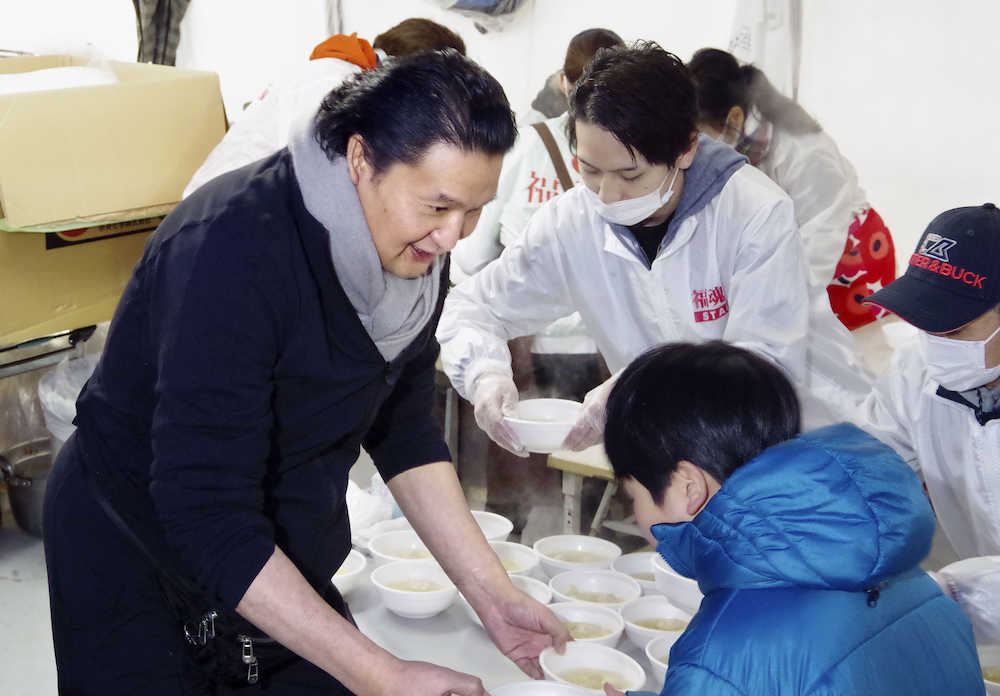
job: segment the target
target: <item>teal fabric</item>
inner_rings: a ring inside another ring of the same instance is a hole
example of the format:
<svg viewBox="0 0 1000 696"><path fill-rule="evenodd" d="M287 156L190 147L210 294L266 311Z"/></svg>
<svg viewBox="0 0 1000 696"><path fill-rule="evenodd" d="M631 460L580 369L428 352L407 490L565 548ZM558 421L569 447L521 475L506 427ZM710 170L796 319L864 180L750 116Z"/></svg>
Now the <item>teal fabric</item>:
<svg viewBox="0 0 1000 696"><path fill-rule="evenodd" d="M917 565L929 550L934 527L933 514L917 477L893 450L850 424L838 424L811 432L771 448L735 471L691 523L653 525L658 551L676 572L697 580L705 598L687 630L671 650L668 671L662 694L821 695L843 694L970 695L985 693L970 626L962 612Z"/></svg>

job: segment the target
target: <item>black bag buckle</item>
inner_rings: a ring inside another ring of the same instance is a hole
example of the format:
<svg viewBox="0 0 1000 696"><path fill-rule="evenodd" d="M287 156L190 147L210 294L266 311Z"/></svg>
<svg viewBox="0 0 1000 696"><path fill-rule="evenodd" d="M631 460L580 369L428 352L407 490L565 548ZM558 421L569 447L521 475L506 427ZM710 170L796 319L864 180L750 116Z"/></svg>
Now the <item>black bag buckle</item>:
<svg viewBox="0 0 1000 696"><path fill-rule="evenodd" d="M187 624L184 624L184 635L190 644L204 646L209 639L215 638L215 619L218 615L216 611L212 610L205 613L199 621L197 633L193 633L189 628Z"/></svg>
<svg viewBox="0 0 1000 696"><path fill-rule="evenodd" d="M256 684L259 678L258 665L257 657L253 653L253 642L251 638L245 635L241 634L237 636L242 645L242 660L247 666L247 684Z"/></svg>

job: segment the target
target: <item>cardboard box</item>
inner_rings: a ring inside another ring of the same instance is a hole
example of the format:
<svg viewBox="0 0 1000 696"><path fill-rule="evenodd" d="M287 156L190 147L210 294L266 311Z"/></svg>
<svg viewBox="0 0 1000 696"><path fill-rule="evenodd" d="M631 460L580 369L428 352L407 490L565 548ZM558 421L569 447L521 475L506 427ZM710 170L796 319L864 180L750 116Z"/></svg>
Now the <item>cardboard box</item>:
<svg viewBox="0 0 1000 696"><path fill-rule="evenodd" d="M145 242L163 217L130 222L101 225L55 233L19 232L0 232L0 293L3 309L0 313L0 348L65 331L96 324L110 319L136 262L141 256Z"/></svg>
<svg viewBox="0 0 1000 696"><path fill-rule="evenodd" d="M186 184L224 134L226 123L217 74L165 66L111 61L107 64L120 81L116 84L0 95L0 214L8 227L25 228L56 224L102 222L146 217L164 212L178 202ZM68 56L36 56L0 59L0 75L76 65L87 65L87 60Z"/></svg>
<svg viewBox="0 0 1000 696"><path fill-rule="evenodd" d="M225 132L225 119L217 75L156 65L111 62L110 66L120 80L118 84L6 95L0 95L0 221L2 228L23 231L0 231L0 348L110 319L149 234L180 199L184 187ZM0 74L87 63L67 55L0 59Z"/></svg>

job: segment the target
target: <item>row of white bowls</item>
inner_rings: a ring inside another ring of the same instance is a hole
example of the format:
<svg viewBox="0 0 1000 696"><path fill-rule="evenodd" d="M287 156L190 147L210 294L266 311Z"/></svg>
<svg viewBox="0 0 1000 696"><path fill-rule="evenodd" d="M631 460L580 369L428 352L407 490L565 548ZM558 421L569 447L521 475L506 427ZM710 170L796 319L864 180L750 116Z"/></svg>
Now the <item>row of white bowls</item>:
<svg viewBox="0 0 1000 696"><path fill-rule="evenodd" d="M513 529L513 524L511 520L499 514L478 510L471 513L487 540L496 541L506 540ZM358 548L367 549L372 539L384 533L392 531L412 530L412 525L404 516L388 520L384 520L361 530L352 529L352 541Z"/></svg>
<svg viewBox="0 0 1000 696"><path fill-rule="evenodd" d="M612 573L587 577L585 585L576 589L586 592L603 592L616 591L623 599L619 606L643 593L659 592L667 596L674 605L693 614L700 604L701 595L696 582L676 574L656 552L644 552L622 555L620 547L606 540L582 535L555 535L539 539L531 548L517 543L495 540L489 542L511 575L537 575L539 569L551 579L569 570L600 570L609 569ZM432 560L430 552L412 528L381 533L369 540L368 549L375 567L402 560ZM570 587L563 578L551 588L559 601L573 601L578 598L567 594ZM349 584L353 576L344 572L347 568L342 568L335 577L335 583ZM360 576L359 563L350 563L351 568ZM498 525L501 537L508 534Z"/></svg>
<svg viewBox="0 0 1000 696"><path fill-rule="evenodd" d="M620 547L609 541L590 536L565 534L545 537L534 543L533 550L538 554L541 568L550 578L567 570L586 568L601 569L608 568L630 577L636 581L644 593L658 592L667 596L673 604L693 614L700 605L702 596L696 581L679 575L655 552L639 552L622 555ZM595 560L583 561L567 560L566 554L590 554Z"/></svg>
<svg viewBox="0 0 1000 696"><path fill-rule="evenodd" d="M547 604L553 598L560 602L550 607L562 621L596 624L608 629L605 636L575 639L563 656L549 650L539 659L548 679L565 682L560 675L577 668L598 669L619 675L628 689L641 688L645 680L643 669L627 655L613 648L624 634L634 644L644 649L655 678L661 683L667 668L666 660L670 647L683 631L665 631L639 626L638 621L659 618L690 619L689 613L675 607L664 597L656 594L641 597L642 590L657 587L643 575L659 555L653 553L616 556L613 552L608 556L619 572L601 568L576 570L558 573L546 584L525 574L537 569L548 548L595 549L602 540L561 534L564 539L539 541L541 553L519 544L496 542L492 544L502 561L514 561L509 571L514 584L539 601ZM393 560L393 554L378 554L383 545L376 542L371 545L376 565L370 576L388 610L409 618L421 618L435 615L450 606L459 593L438 564L430 559ZM333 580L344 595L353 588L366 565L366 558L353 550ZM414 533L389 536L396 553L404 556L423 555L423 547ZM581 592L608 592L619 595L624 601L616 603L580 601L572 596ZM431 582L440 588L430 591L412 591L391 587L398 582ZM551 558L550 570L559 570L565 559ZM479 623L478 617L462 598L471 619ZM566 683L568 688L599 694L601 690L588 690Z"/></svg>

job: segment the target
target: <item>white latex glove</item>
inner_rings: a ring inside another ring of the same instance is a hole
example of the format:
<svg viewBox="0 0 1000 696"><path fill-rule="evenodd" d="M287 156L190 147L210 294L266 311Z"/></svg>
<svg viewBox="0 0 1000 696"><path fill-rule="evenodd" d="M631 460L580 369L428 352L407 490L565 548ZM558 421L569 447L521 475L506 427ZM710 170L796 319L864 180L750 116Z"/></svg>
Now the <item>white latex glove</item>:
<svg viewBox="0 0 1000 696"><path fill-rule="evenodd" d="M587 393L583 403L583 409L575 424L564 440L562 448L577 451L582 450L603 441L606 418L606 407L609 395L618 378L619 372Z"/></svg>
<svg viewBox="0 0 1000 696"><path fill-rule="evenodd" d="M941 587L943 592L958 603L972 623L977 642L988 643L1000 643L1000 556L983 556L958 561L929 574Z"/></svg>
<svg viewBox="0 0 1000 696"><path fill-rule="evenodd" d="M520 457L527 457L529 453L511 427L503 418L514 414L519 400L517 388L511 377L500 373L486 372L477 377L471 391L471 399L477 424L492 440L505 449Z"/></svg>

